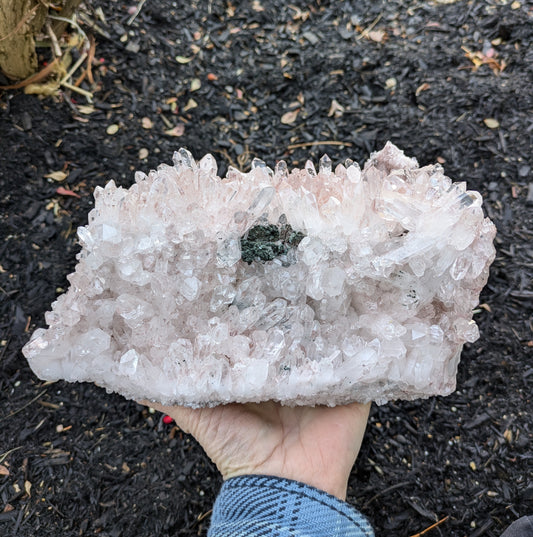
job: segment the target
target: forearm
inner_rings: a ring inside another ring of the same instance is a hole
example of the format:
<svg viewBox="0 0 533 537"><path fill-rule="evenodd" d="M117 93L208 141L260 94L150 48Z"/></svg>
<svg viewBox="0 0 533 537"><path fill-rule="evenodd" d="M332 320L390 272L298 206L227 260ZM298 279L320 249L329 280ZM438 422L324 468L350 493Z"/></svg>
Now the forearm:
<svg viewBox="0 0 533 537"><path fill-rule="evenodd" d="M214 507L208 537L266 537L270 535L280 537L304 536L308 537L374 537L373 530L364 517L350 505L327 493L299 482L271 476L248 475L225 480Z"/></svg>

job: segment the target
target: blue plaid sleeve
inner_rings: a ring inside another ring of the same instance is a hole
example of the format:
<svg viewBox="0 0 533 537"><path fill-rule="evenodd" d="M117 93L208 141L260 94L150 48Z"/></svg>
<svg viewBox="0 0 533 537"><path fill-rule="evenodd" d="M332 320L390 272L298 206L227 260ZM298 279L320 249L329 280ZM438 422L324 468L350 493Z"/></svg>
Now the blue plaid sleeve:
<svg viewBox="0 0 533 537"><path fill-rule="evenodd" d="M374 532L366 519L350 505L327 493L302 483L272 476L248 475L232 478L224 482L214 506L208 537L374 537Z"/></svg>

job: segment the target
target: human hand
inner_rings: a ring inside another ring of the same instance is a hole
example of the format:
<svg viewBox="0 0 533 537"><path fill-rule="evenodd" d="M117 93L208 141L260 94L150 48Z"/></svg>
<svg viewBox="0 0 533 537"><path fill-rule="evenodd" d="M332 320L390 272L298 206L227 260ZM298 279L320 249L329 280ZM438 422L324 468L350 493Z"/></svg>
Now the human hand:
<svg viewBox="0 0 533 537"><path fill-rule="evenodd" d="M223 405L212 408L193 409L179 406L169 407L145 401L141 403L150 406L172 417L182 430L193 435L219 469L224 479L249 474L277 476L299 481L325 491L343 500L346 496L348 477L359 452L365 429L370 406L356 403L334 407L287 407L273 402Z"/></svg>

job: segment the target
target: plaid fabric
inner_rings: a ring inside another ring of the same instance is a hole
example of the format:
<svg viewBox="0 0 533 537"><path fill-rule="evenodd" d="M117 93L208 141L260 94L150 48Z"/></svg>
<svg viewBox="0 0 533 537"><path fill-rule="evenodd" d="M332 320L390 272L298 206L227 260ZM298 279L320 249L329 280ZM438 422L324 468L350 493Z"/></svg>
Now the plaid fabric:
<svg viewBox="0 0 533 537"><path fill-rule="evenodd" d="M271 476L248 475L232 478L224 483L214 506L208 537L374 537L373 530L365 518L350 505L325 492L299 482Z"/></svg>

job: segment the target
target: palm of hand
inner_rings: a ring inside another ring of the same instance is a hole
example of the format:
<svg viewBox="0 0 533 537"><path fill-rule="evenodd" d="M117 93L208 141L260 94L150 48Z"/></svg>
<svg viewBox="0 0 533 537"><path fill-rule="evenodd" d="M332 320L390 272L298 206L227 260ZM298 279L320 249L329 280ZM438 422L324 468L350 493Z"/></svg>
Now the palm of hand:
<svg viewBox="0 0 533 537"><path fill-rule="evenodd" d="M184 431L189 432L196 438L219 469L225 479L239 475L252 474L275 475L304 482L342 498L345 498L347 481L351 468L357 456L363 437L370 405L353 404L335 407L285 407L273 402L255 404L230 404L212 408L192 409L181 407L166 407L151 404L157 409L171 416Z"/></svg>

